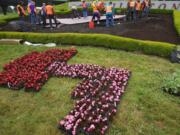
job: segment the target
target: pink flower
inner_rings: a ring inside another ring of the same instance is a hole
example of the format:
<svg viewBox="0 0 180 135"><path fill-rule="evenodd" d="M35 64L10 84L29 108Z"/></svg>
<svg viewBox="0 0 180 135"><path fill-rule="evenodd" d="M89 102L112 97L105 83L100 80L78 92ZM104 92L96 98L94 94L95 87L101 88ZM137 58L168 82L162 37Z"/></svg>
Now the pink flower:
<svg viewBox="0 0 180 135"><path fill-rule="evenodd" d="M65 123L65 121L63 120L62 121L61 119L60 124L62 127Z"/></svg>

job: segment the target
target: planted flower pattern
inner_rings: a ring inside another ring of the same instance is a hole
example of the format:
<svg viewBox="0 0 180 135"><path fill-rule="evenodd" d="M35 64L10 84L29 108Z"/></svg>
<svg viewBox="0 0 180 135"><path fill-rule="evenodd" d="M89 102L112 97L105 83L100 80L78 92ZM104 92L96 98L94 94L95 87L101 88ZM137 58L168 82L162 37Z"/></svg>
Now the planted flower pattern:
<svg viewBox="0 0 180 135"><path fill-rule="evenodd" d="M48 79L49 78L49 74L46 69L47 67L55 61L58 61L65 62L71 58L71 57L77 53L77 50L72 48L73 49L67 50L53 49L45 51L46 52L32 52L22 57L15 60L4 66L4 71L0 73L0 86L7 86L12 89L20 89L24 87L27 90L32 90L39 91L43 85Z"/></svg>
<svg viewBox="0 0 180 135"><path fill-rule="evenodd" d="M117 106L120 100L120 98L124 92L125 88L127 85L128 78L130 77L130 71L123 69L110 68L108 69L101 67L97 65L91 65L81 64L69 65L63 62L55 62L48 67L48 71L55 76L60 77L64 76L74 78L80 78L84 80L73 90L72 94L72 98L78 99L77 100L73 110L71 110L69 114L62 120L59 123L60 128L64 130L68 134L76 135L80 132L87 134L91 134L104 135L108 127L109 122L112 118L112 117L117 111Z"/></svg>
<svg viewBox="0 0 180 135"><path fill-rule="evenodd" d="M73 109L69 113L69 114L59 121L59 127L68 134L75 135L82 133L89 135L104 135L108 129L109 123L117 111L117 106L124 91L130 76L130 71L125 69L109 68L102 67L97 65L93 65L79 64L69 65L66 63L71 57L77 53L77 50L72 48L73 49L65 50L53 49L42 52L33 52L15 60L4 66L4 71L0 73L0 86L7 86L12 89L19 89L24 88L27 90L32 90L39 91L43 85L51 76L62 77L80 78L82 80L73 91L71 95L73 99L77 99Z"/></svg>

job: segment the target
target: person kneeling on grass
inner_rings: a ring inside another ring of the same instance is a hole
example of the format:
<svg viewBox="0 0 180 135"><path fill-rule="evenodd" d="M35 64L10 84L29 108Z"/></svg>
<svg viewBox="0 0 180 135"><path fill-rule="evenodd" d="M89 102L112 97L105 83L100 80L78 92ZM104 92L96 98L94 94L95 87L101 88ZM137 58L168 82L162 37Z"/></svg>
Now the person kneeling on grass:
<svg viewBox="0 0 180 135"><path fill-rule="evenodd" d="M97 7L95 2L93 2L91 6L92 6L93 10L93 14L92 21L96 20L94 19L97 18L97 24L100 24L100 13Z"/></svg>
<svg viewBox="0 0 180 135"><path fill-rule="evenodd" d="M55 14L53 6L49 3L46 7L46 14L49 19L50 26L51 30L53 27L52 23L52 19L53 19L56 25L57 28L57 22L55 16Z"/></svg>
<svg viewBox="0 0 180 135"><path fill-rule="evenodd" d="M106 27L113 26L114 26L113 12L112 11L113 7L112 2L109 2L109 4L107 4L105 8L106 14Z"/></svg>

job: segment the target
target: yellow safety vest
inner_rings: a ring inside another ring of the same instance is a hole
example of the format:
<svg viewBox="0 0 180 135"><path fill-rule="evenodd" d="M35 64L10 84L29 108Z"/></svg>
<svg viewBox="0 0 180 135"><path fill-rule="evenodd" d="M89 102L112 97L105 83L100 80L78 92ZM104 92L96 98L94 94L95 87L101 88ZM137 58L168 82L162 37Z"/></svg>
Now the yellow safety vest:
<svg viewBox="0 0 180 135"><path fill-rule="evenodd" d="M98 12L97 8L95 4L96 3L92 3L93 12Z"/></svg>

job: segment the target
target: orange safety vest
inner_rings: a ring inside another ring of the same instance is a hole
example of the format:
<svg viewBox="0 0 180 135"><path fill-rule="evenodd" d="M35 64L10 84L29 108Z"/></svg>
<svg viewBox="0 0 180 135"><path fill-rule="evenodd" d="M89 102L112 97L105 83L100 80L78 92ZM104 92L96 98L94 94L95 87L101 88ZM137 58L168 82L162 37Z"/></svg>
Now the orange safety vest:
<svg viewBox="0 0 180 135"><path fill-rule="evenodd" d="M107 6L106 9L106 13L112 13L112 6Z"/></svg>
<svg viewBox="0 0 180 135"><path fill-rule="evenodd" d="M82 7L85 8L87 8L87 6L85 2L83 4L82 2Z"/></svg>
<svg viewBox="0 0 180 135"><path fill-rule="evenodd" d="M129 4L129 5L131 8L135 7L135 2L133 1L132 0Z"/></svg>
<svg viewBox="0 0 180 135"><path fill-rule="evenodd" d="M139 11L141 10L141 3L140 2L136 2L136 10Z"/></svg>
<svg viewBox="0 0 180 135"><path fill-rule="evenodd" d="M97 5L98 9L102 10L104 7L104 3L100 1L100 3L99 1Z"/></svg>
<svg viewBox="0 0 180 135"><path fill-rule="evenodd" d="M46 8L46 14L49 15L53 15L54 14L54 10L52 5L47 5Z"/></svg>
<svg viewBox="0 0 180 135"><path fill-rule="evenodd" d="M16 10L17 8L18 15L21 15L21 13L24 15L26 15L24 8L20 5L17 5Z"/></svg>

